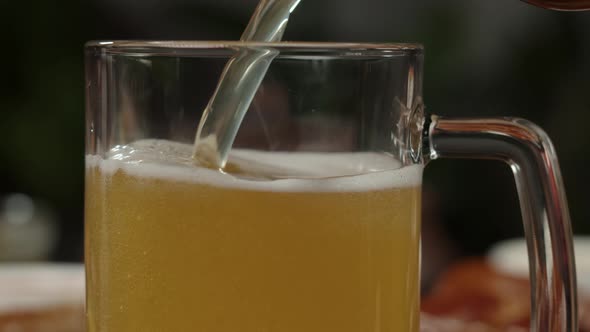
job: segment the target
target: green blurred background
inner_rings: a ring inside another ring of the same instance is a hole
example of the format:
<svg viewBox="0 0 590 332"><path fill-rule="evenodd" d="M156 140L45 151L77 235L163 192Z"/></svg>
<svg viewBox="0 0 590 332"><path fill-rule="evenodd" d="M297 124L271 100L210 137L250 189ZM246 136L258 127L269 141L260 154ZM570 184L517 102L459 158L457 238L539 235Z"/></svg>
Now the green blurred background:
<svg viewBox="0 0 590 332"><path fill-rule="evenodd" d="M545 129L553 139L559 155L568 195L575 232L581 234L590 232L587 185L590 179L587 161L590 150L590 129L586 128L590 115L590 13L559 13L536 8L515 0L362 0L306 0L295 12L285 35L285 40L325 41L418 42L424 44L426 51L425 80L425 100L428 111L450 116L515 116L528 118ZM1 57L2 62L0 139L0 196L5 197L11 193L24 193L33 199L56 228L56 245L49 252L49 259L61 261L80 261L83 255L84 90L83 47L85 41L96 39L238 39L256 5L256 0L143 0L61 1L59 5L46 1L5 1L1 5L3 39ZM425 237L447 250L438 257L441 263L460 257L483 254L495 241L523 234L517 198L511 173L505 165L495 162L453 160L432 162L425 174ZM31 245L26 239L21 246Z"/></svg>

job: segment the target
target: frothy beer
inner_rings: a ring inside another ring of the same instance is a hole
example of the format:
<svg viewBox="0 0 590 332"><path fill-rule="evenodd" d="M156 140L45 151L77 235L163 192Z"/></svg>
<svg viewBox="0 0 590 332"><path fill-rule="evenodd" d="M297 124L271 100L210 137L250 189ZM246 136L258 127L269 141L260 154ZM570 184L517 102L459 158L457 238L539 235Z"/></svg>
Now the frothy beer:
<svg viewBox="0 0 590 332"><path fill-rule="evenodd" d="M266 152L233 149L230 156L231 174L195 166L191 157L192 146L166 141L146 140L115 148L105 157L87 156L86 181L86 247L88 275L88 332L106 331L301 332L417 331L419 306L419 235L421 166L402 167L390 156L374 153L336 153Z"/></svg>

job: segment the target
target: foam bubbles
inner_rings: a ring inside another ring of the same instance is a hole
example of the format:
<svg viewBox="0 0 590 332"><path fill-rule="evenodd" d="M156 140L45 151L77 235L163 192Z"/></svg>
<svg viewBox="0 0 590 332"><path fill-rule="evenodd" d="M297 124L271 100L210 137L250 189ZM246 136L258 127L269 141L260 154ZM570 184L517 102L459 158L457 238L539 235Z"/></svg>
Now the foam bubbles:
<svg viewBox="0 0 590 332"><path fill-rule="evenodd" d="M172 181L197 183L221 187L227 187L239 189L290 192L310 191L317 192L330 192L339 191L343 192L360 191L417 186L421 185L422 165L402 167L398 161L387 155L367 152L329 153L294 152L268 152L233 149L228 162L240 170L239 175L226 174L212 169L196 167L192 157L192 145L154 139L138 141L129 145L117 146L110 151L104 159L91 154L86 157L86 166L92 168L99 167L101 172L111 175L118 171L122 171L129 175L145 178L154 178Z"/></svg>

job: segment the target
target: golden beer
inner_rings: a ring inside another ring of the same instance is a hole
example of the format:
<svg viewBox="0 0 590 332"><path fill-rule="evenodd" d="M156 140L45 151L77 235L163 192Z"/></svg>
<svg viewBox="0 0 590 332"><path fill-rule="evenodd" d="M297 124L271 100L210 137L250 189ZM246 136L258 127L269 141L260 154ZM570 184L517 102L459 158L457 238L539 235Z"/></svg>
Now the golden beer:
<svg viewBox="0 0 590 332"><path fill-rule="evenodd" d="M374 154L311 154L237 151L236 165L241 171L239 176L196 167L190 161L191 146L162 141L141 141L131 146L115 148L107 157L88 156L86 175L86 243L88 332L181 332L191 331L214 332L381 332L418 331L419 307L419 270L420 166L400 168L390 157Z"/></svg>

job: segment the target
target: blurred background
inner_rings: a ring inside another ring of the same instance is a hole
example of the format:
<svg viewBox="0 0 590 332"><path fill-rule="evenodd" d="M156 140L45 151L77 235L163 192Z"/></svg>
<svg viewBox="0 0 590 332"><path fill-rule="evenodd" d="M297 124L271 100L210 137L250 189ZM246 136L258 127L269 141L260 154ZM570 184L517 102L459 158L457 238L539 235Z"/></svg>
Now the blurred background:
<svg viewBox="0 0 590 332"><path fill-rule="evenodd" d="M257 0L62 0L59 6L47 1L22 1L4 0L0 6L3 16L2 75L0 136L0 259L39 259L80 262L83 256L84 95L83 44L92 39L174 39L225 40L238 39L256 5ZM418 42L424 44L426 51L424 95L428 111L447 116L514 116L527 118L543 127L553 139L559 155L576 234L590 233L587 185L590 180L587 161L590 154L590 130L586 127L590 116L590 13L568 13L552 12L527 5L517 0L306 0L292 16L284 40L308 41L387 42ZM460 257L483 255L496 241L523 235L515 186L509 168L498 162L443 160L429 165L425 174L424 201L426 259L432 262L433 273Z"/></svg>

